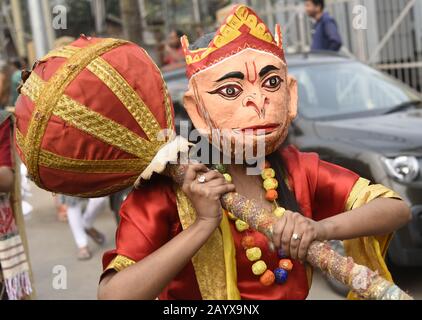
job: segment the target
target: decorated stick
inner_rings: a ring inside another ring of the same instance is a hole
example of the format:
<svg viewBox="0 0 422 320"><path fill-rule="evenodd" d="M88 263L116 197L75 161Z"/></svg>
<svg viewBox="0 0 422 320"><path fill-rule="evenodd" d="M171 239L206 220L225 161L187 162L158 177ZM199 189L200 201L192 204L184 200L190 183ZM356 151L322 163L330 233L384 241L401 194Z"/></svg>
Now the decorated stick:
<svg viewBox="0 0 422 320"><path fill-rule="evenodd" d="M314 267L321 270L347 286L361 297L365 299L382 300L413 300L413 298L399 288L399 287L383 278L377 273L362 265L356 264L351 257L344 257L333 250L326 242L314 241L310 246L307 255L307 262ZM221 199L222 207L238 218L248 223L250 227L266 235L268 239L272 239L273 231L273 226L278 218L265 209L254 200L250 200L237 193L227 193ZM182 185L187 167L186 165L168 165L165 174L169 176L178 184Z"/></svg>

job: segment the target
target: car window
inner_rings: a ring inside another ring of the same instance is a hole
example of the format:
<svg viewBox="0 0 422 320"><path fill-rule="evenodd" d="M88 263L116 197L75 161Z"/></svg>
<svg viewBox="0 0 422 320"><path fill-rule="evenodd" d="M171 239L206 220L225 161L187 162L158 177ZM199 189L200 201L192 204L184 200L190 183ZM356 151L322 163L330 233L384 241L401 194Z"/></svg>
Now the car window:
<svg viewBox="0 0 422 320"><path fill-rule="evenodd" d="M397 81L372 68L357 62L352 62L348 63L338 63L318 65L295 66L289 69L289 72L296 77L298 83L299 103L299 112L309 118L315 118L328 117L340 115L360 113L367 111L386 110L409 101L419 100L419 97L413 91Z"/></svg>

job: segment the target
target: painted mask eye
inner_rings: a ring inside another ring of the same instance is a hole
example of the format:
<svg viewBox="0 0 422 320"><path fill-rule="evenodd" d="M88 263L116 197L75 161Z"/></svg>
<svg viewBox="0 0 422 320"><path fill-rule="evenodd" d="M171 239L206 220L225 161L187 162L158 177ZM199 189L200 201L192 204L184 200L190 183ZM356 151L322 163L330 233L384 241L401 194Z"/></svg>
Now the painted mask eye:
<svg viewBox="0 0 422 320"><path fill-rule="evenodd" d="M271 76L273 77L269 77L263 84L263 87L268 89L272 91L274 91L278 90L281 84L282 80L279 76Z"/></svg>
<svg viewBox="0 0 422 320"><path fill-rule="evenodd" d="M225 98L230 99L236 99L243 91L241 87L237 85L229 84L231 85L226 85L212 92L209 93L213 94L217 94L216 93Z"/></svg>

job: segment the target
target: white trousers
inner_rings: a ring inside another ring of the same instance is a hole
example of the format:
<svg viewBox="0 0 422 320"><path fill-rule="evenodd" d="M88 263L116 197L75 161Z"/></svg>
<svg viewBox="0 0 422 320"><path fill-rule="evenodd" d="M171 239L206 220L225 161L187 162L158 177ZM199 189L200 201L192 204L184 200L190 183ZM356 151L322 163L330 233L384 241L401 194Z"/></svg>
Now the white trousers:
<svg viewBox="0 0 422 320"><path fill-rule="evenodd" d="M104 208L108 200L108 197L104 197L100 198L93 198L89 199L88 204L83 212L83 202L79 201L74 205L68 207L67 212L68 219L71 230L75 241L78 248L82 248L88 246L88 237L84 229L88 229L92 228L94 223L95 219L98 215Z"/></svg>

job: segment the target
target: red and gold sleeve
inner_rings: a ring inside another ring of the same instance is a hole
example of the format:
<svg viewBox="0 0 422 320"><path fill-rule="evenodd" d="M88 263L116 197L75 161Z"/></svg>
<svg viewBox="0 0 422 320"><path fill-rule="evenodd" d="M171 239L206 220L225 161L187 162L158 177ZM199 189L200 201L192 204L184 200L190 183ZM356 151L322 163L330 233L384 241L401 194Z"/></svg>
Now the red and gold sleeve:
<svg viewBox="0 0 422 320"><path fill-rule="evenodd" d="M155 182L145 187L132 191L123 204L120 211L120 215L121 219L116 234L116 248L105 253L103 257L103 267L104 271L111 270L120 271L129 266L139 261L159 248L172 238L180 225L178 218L176 201L174 192L170 181L165 180L163 181Z"/></svg>

